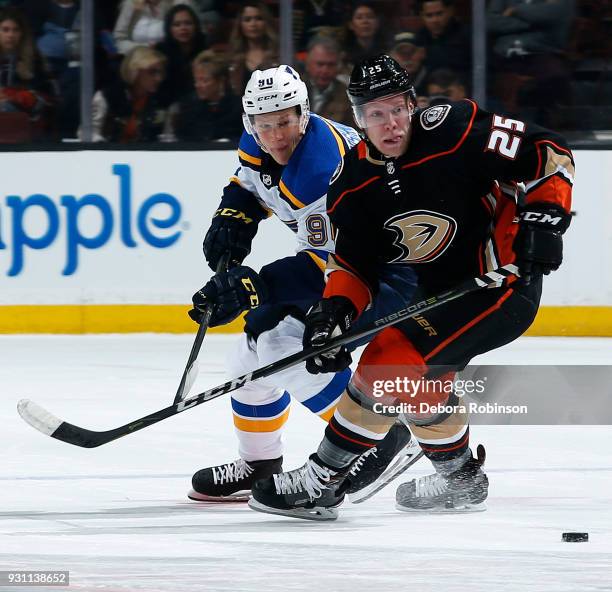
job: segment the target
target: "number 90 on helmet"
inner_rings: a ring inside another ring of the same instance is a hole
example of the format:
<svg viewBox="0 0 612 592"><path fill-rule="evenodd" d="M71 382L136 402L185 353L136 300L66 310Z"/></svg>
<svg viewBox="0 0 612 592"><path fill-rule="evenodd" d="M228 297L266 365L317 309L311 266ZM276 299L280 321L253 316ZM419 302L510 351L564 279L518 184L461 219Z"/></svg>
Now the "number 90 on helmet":
<svg viewBox="0 0 612 592"><path fill-rule="evenodd" d="M356 123L362 129L367 127L364 115L363 106L370 102L403 94L407 94L407 100L416 103L416 95L413 83L407 71L401 67L397 61L387 55L384 54L364 60L356 65L351 74L347 92L353 111Z"/></svg>
<svg viewBox="0 0 612 592"><path fill-rule="evenodd" d="M261 145L254 127L256 114L264 114L282 110L296 106L299 117L300 133L305 133L310 115L308 94L306 86L296 71L288 65L281 66L264 70L257 70L253 72L246 86L242 100L243 108L243 123L246 131L255 138L257 142Z"/></svg>

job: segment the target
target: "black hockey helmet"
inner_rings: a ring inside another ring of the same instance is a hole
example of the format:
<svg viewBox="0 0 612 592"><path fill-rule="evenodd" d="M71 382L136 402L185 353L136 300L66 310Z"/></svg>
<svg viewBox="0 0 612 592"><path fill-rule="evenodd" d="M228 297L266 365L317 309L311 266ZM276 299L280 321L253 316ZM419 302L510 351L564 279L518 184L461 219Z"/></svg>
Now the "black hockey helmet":
<svg viewBox="0 0 612 592"><path fill-rule="evenodd" d="M413 83L407 71L401 67L397 61L384 53L376 57L363 60L354 67L351 74L347 92L350 101L353 107L357 107L373 100L407 92L411 100L416 101L416 95Z"/></svg>

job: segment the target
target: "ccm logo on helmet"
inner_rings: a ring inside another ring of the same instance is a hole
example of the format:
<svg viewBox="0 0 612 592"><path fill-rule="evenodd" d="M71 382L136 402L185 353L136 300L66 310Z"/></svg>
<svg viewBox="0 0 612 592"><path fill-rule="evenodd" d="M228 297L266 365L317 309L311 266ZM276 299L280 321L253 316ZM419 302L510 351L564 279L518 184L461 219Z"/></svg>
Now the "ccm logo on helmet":
<svg viewBox="0 0 612 592"><path fill-rule="evenodd" d="M257 99L258 103L260 101L264 101L276 98L278 98L278 94L274 94L272 95L268 95L262 96Z"/></svg>
<svg viewBox="0 0 612 592"><path fill-rule="evenodd" d="M554 226L561 222L562 218L561 216L552 216L547 213L529 211L521 213L521 219L527 222L536 222L544 224L548 224Z"/></svg>

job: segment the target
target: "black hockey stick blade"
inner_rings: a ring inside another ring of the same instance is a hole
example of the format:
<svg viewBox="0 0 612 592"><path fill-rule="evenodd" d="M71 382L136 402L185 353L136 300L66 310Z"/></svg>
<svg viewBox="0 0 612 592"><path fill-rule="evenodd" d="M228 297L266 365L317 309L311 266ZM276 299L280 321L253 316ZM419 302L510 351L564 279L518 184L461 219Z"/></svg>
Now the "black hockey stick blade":
<svg viewBox="0 0 612 592"><path fill-rule="evenodd" d="M197 377L198 371L197 359L205 336L209 326L213 311L213 304L208 304L205 308L189 357L173 402L175 404L183 400L191 389ZM216 273L219 274L226 270L229 266L230 252L226 252L220 259L216 267Z"/></svg>
<svg viewBox="0 0 612 592"><path fill-rule="evenodd" d="M26 399L20 400L17 407L20 415L30 425L42 433L67 443L86 448L92 448L105 444L154 424L162 420L242 387L247 383L276 373L303 362L315 355L327 352L340 346L374 334L385 328L444 304L476 290L501 284L510 277L520 275L516 265L510 264L480 276L467 280L455 288L412 304L374 322L368 327L358 331L351 331L330 340L325 345L308 348L189 398L114 429L103 431L88 430L61 420L32 401Z"/></svg>

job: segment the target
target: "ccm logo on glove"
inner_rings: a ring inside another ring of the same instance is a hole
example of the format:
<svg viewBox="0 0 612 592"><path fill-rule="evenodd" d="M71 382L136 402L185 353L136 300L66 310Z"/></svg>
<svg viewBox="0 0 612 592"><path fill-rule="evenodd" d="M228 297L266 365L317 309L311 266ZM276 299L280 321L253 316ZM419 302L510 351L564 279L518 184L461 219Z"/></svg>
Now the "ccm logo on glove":
<svg viewBox="0 0 612 592"><path fill-rule="evenodd" d="M524 222L545 224L552 226L557 226L565 218L560 215L556 216L552 216L549 214L544 212L530 211L526 211L521 213L520 217Z"/></svg>
<svg viewBox="0 0 612 592"><path fill-rule="evenodd" d="M206 283L204 287L193 295L193 309L189 311L189 316L199 324L208 308L213 307L209 325L213 327L229 323L239 316L243 311L255 308L264 303L267 297L267 288L264 281L252 268L245 266L239 266L222 273L216 274Z"/></svg>
<svg viewBox="0 0 612 592"><path fill-rule="evenodd" d="M247 293L249 300L250 304L250 308L254 308L258 307L260 303L256 288L253 283L251 279L247 277L248 278L242 278L241 281Z"/></svg>
<svg viewBox="0 0 612 592"><path fill-rule="evenodd" d="M226 208L219 208L215 213L214 217L218 216L222 216L229 217L239 220L246 224L250 224L255 220L246 216L244 212L231 208L224 207Z"/></svg>

